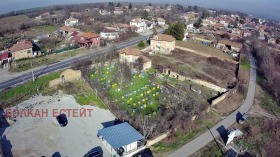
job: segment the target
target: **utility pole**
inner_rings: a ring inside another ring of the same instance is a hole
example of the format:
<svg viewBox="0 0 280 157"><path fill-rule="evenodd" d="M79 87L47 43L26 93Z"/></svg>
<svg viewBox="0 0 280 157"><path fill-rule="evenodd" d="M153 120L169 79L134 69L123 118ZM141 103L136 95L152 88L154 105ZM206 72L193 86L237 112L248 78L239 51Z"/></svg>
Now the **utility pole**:
<svg viewBox="0 0 280 157"><path fill-rule="evenodd" d="M30 62L31 64L32 73L32 77L33 81L35 81L34 72L32 66L32 62Z"/></svg>

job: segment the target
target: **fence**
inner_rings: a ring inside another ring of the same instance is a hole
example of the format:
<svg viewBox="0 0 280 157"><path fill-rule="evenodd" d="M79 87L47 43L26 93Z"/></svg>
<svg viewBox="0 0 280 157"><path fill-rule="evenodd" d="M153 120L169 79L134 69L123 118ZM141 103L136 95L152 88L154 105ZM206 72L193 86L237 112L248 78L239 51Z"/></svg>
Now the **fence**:
<svg viewBox="0 0 280 157"><path fill-rule="evenodd" d="M63 48L58 50L54 50L49 52L45 51L42 52L46 55L57 53L59 53L72 50L77 49L80 47L77 45L73 45L75 46L71 46Z"/></svg>

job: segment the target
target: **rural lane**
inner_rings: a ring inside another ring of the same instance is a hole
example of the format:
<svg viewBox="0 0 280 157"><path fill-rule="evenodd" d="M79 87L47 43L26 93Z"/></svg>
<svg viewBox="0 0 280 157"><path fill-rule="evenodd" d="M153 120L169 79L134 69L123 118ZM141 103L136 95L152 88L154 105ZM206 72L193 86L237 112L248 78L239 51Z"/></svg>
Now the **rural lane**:
<svg viewBox="0 0 280 157"><path fill-rule="evenodd" d="M214 139L213 136L216 138L220 136L221 131L226 129L236 122L237 116L238 115L248 112L251 108L254 102L255 91L256 81L256 66L254 57L250 54L249 55L250 64L251 66L250 71L250 75L249 86L246 98L242 105L234 112L217 124L211 128L211 132L208 130L204 133L195 139L185 145L179 149L169 155L168 157L188 157L190 156L205 146Z"/></svg>

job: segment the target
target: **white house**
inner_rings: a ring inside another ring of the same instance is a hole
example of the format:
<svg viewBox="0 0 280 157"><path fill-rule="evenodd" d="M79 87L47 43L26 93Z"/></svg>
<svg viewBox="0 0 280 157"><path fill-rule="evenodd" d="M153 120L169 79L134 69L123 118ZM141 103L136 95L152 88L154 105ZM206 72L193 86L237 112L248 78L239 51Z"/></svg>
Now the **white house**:
<svg viewBox="0 0 280 157"><path fill-rule="evenodd" d="M114 14L118 15L122 15L124 12L122 8L120 7L115 7L114 12Z"/></svg>
<svg viewBox="0 0 280 157"><path fill-rule="evenodd" d="M130 26L136 26L137 28L136 32L139 32L137 33L142 32L146 30L147 30L147 25L145 20L140 18L134 18L136 19L132 19L130 22Z"/></svg>
<svg viewBox="0 0 280 157"><path fill-rule="evenodd" d="M100 9L99 12L99 14L104 15L111 15L111 12L103 9Z"/></svg>
<svg viewBox="0 0 280 157"><path fill-rule="evenodd" d="M162 18L157 18L157 25L162 26L166 24L164 19Z"/></svg>
<svg viewBox="0 0 280 157"><path fill-rule="evenodd" d="M72 17L71 17L65 20L65 26L73 26L77 25L79 21L77 21L79 20Z"/></svg>
<svg viewBox="0 0 280 157"><path fill-rule="evenodd" d="M114 40L119 37L119 33L117 31L109 30L105 30L101 32L100 33L100 37L101 39Z"/></svg>

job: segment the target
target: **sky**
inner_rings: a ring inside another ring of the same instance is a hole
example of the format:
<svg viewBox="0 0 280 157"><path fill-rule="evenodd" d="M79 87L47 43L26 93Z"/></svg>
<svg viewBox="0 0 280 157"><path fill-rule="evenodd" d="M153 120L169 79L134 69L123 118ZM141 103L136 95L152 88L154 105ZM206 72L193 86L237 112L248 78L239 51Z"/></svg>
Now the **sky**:
<svg viewBox="0 0 280 157"><path fill-rule="evenodd" d="M280 20L280 0L153 0L152 3L167 3L187 5L194 5L219 9L238 11L254 15L271 18L275 19ZM37 7L53 5L62 4L68 4L87 3L102 2L109 1L116 2L120 1L137 2L152 2L148 0L104 0L106 1L100 0L0 0L0 14L6 13L12 11Z"/></svg>

